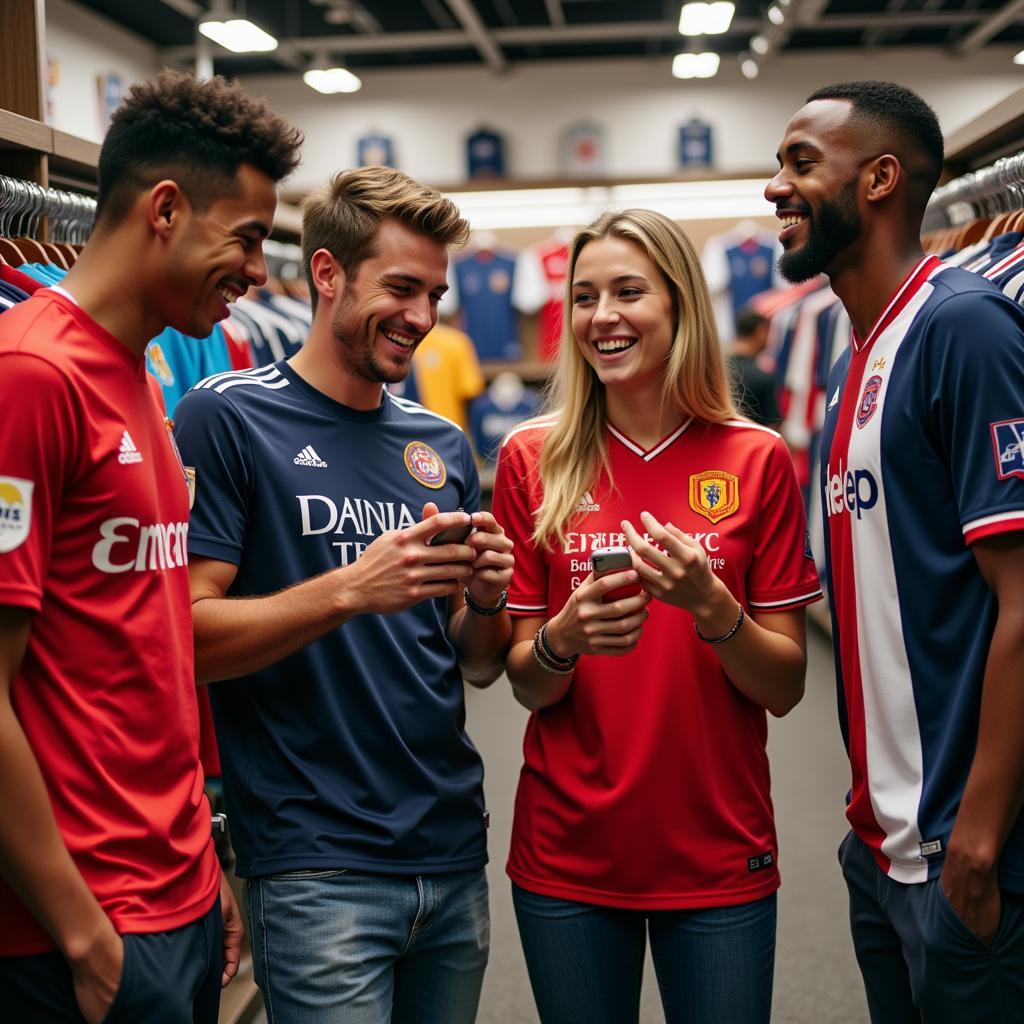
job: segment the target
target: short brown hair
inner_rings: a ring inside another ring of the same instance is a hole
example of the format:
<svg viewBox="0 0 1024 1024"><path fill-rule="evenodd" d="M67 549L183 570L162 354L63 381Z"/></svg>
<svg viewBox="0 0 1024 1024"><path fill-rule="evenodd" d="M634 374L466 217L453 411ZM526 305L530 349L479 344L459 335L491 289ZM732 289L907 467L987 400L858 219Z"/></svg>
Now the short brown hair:
<svg viewBox="0 0 1024 1024"><path fill-rule="evenodd" d="M189 73L165 70L153 79L135 85L114 114L100 153L98 176L97 219L113 225L127 213L139 193L166 178L176 181L194 206L203 211L217 195L232 194L239 166L248 163L277 183L298 165L302 134L273 112L265 102L251 97L237 84L218 76L201 81Z"/></svg>
<svg viewBox="0 0 1024 1024"><path fill-rule="evenodd" d="M375 236L382 221L390 218L444 246L465 244L470 228L453 202L437 190L420 184L399 170L381 166L369 166L337 173L327 187L311 193L303 203L302 251L314 309L317 301L317 292L312 278L311 258L318 249L326 249L341 265L348 279L352 279L363 261L372 255Z"/></svg>

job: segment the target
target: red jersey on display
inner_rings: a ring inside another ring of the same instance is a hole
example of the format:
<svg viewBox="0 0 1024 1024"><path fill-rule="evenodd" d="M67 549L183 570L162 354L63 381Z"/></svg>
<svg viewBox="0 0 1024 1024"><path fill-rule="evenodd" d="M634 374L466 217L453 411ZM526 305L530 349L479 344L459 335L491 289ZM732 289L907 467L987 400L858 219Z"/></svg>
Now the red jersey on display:
<svg viewBox="0 0 1024 1024"><path fill-rule="evenodd" d="M638 646L625 657L582 656L565 698L529 717L507 872L515 883L540 895L618 907L655 910L731 905L760 899L777 889L776 844L766 750L766 713L729 683L713 648L696 638L690 613L654 600ZM807 550L803 507L788 453L777 433L744 421L713 425L690 421L647 452L610 426L607 441L614 488L604 472L580 502L563 546L543 552L530 539L543 491L539 471L541 443L554 418L531 421L510 434L500 456L492 510L516 545L516 567L507 605L512 614L551 617L589 573L589 554L595 548L626 543L619 523L627 518L637 527L643 510L684 530L704 546L713 570L752 613L795 609L821 597L817 574Z"/></svg>
<svg viewBox="0 0 1024 1024"><path fill-rule="evenodd" d="M538 324L538 345L541 359L548 361L557 359L561 341L565 282L568 270L569 252L568 245L556 238L542 243L537 251L544 277L550 290L550 297L540 310Z"/></svg>
<svg viewBox="0 0 1024 1024"><path fill-rule="evenodd" d="M211 909L219 890L220 873L210 837L210 813L198 760L198 728L187 561L188 488L163 414L159 384L145 372L145 364L66 297L48 288L5 313L0 321L0 593L0 603L33 611L27 650L12 686L13 705L43 774L61 835L84 879L120 933L165 931L191 923ZM26 955L55 946L7 884L0 879L0 955Z"/></svg>

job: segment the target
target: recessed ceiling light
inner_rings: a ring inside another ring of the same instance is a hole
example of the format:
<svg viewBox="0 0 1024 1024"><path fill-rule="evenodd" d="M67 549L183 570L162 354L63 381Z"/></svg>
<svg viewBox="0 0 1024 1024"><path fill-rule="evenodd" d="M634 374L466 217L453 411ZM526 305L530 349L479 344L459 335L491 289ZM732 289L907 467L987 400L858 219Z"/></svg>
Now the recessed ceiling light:
<svg viewBox="0 0 1024 1024"><path fill-rule="evenodd" d="M756 61L751 58L746 58L741 63L741 71L744 76L749 79L753 79L757 77L759 73L759 66Z"/></svg>
<svg viewBox="0 0 1024 1024"><path fill-rule="evenodd" d="M257 52L267 52L275 50L278 45L277 39L246 19L231 19L222 21L211 20L198 23L199 31L222 47L236 53Z"/></svg>
<svg viewBox="0 0 1024 1024"><path fill-rule="evenodd" d="M709 78L715 76L719 68L720 60L719 54L712 52L702 53L682 53L675 56L673 62L672 71L673 76L683 79L692 78Z"/></svg>
<svg viewBox="0 0 1024 1024"><path fill-rule="evenodd" d="M340 67L311 69L303 74L303 81L312 88L324 94L351 93L358 91L361 87L362 83L360 78L346 68Z"/></svg>
<svg viewBox="0 0 1024 1024"><path fill-rule="evenodd" d="M735 9L735 4L731 2L690 2L682 5L679 23L679 33L687 36L718 34L726 32L731 24Z"/></svg>

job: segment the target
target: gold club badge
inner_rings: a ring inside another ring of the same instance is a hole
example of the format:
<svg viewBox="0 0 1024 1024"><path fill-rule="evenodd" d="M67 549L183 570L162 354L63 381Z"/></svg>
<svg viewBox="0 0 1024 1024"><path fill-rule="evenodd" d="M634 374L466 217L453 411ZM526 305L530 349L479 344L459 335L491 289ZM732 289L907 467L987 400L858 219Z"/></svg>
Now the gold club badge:
<svg viewBox="0 0 1024 1024"><path fill-rule="evenodd" d="M739 510L740 505L738 476L721 471L714 470L689 476L689 502L691 509L706 518L712 523L716 523Z"/></svg>

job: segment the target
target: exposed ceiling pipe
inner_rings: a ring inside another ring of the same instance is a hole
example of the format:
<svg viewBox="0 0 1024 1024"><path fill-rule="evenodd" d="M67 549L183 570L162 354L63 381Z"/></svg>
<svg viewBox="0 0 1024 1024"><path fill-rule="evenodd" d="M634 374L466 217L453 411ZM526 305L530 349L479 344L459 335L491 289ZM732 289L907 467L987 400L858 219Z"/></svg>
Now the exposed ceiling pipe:
<svg viewBox="0 0 1024 1024"><path fill-rule="evenodd" d="M488 66L495 72L501 72L507 69L507 62L499 47L494 41L473 5L467 0L447 0L448 6L465 31Z"/></svg>
<svg viewBox="0 0 1024 1024"><path fill-rule="evenodd" d="M1024 0L1013 0L998 11L993 13L969 32L952 49L957 56L967 56L980 49L983 45L1009 25L1018 19L1024 12Z"/></svg>

